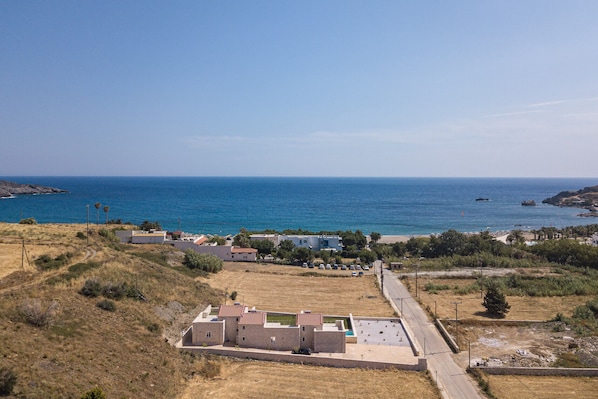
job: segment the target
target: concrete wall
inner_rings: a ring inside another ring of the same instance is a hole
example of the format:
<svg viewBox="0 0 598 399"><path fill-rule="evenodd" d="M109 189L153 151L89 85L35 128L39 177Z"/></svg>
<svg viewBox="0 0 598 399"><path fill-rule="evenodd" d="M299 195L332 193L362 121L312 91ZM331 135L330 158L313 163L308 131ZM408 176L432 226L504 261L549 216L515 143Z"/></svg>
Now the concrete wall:
<svg viewBox="0 0 598 399"><path fill-rule="evenodd" d="M475 367L487 374L498 375L518 375L541 376L589 376L593 377L598 376L598 368L563 368L519 367Z"/></svg>
<svg viewBox="0 0 598 399"><path fill-rule="evenodd" d="M387 369L391 368L404 370L419 371L423 371L427 369L427 359L423 358L418 358L416 363L410 364L402 364L361 360L314 356L296 355L290 353L268 352L256 352L248 350L238 349L231 349L207 347L182 347L180 349L195 353L206 353L224 356L230 356L240 358L302 364L309 364L321 366L352 368L381 369Z"/></svg>
<svg viewBox="0 0 598 399"><path fill-rule="evenodd" d="M459 347L452 337L448 332L442 323L443 322L439 319L435 319L435 324L437 328L451 349L454 353L458 353L460 352L460 348Z"/></svg>
<svg viewBox="0 0 598 399"><path fill-rule="evenodd" d="M346 353L346 346L345 331L326 331L316 330L314 333L314 344L313 348L314 352L339 353Z"/></svg>
<svg viewBox="0 0 598 399"><path fill-rule="evenodd" d="M211 254L216 256L225 261L257 261L257 252L253 253L232 253L233 246L209 245L197 245L192 242L184 241L174 241L168 241L167 243L182 251L189 249L191 249L200 254Z"/></svg>

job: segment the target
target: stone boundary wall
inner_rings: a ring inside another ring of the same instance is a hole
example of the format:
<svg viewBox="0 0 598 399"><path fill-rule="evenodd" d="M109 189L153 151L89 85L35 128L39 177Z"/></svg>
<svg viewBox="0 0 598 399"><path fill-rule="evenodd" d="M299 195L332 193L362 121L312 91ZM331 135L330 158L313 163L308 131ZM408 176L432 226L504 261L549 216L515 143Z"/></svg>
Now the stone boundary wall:
<svg viewBox="0 0 598 399"><path fill-rule="evenodd" d="M411 364L405 364L381 362L350 359L343 359L331 357L326 357L299 355L276 352L266 352L246 351L242 349L227 349L204 347L183 347L178 348L192 353L205 353L223 356L229 356L239 358L268 361L291 363L343 368L385 369L391 368L412 371L423 371L427 369L427 359L423 358L418 358L417 363Z"/></svg>
<svg viewBox="0 0 598 399"><path fill-rule="evenodd" d="M487 374L494 375L516 375L539 376L587 376L594 377L598 376L598 368L554 368L532 367L474 367Z"/></svg>
<svg viewBox="0 0 598 399"><path fill-rule="evenodd" d="M459 347L452 337L448 332L442 323L441 319L435 319L435 324L437 328L451 349L454 353L458 353L460 352L460 348Z"/></svg>

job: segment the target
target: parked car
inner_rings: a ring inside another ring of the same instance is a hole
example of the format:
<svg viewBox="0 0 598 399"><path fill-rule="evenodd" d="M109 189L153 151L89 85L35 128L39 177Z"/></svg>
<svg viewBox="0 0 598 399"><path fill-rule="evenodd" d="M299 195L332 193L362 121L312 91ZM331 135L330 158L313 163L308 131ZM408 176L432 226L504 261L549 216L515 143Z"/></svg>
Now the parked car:
<svg viewBox="0 0 598 399"><path fill-rule="evenodd" d="M366 271L370 270L369 266L368 265L364 265L366 266L363 266L363 270L367 270Z"/></svg>
<svg viewBox="0 0 598 399"><path fill-rule="evenodd" d="M349 266L350 271L351 270L355 270L355 264L354 266L353 264Z"/></svg>
<svg viewBox="0 0 598 399"><path fill-rule="evenodd" d="M308 267L310 268L314 268L315 267L313 263L309 263Z"/></svg>
<svg viewBox="0 0 598 399"><path fill-rule="evenodd" d="M331 270L331 268L332 268L330 264L326 264L325 269L327 270Z"/></svg>
<svg viewBox="0 0 598 399"><path fill-rule="evenodd" d="M359 277L362 277L364 274L363 270L362 272L361 270L358 274Z"/></svg>
<svg viewBox="0 0 598 399"><path fill-rule="evenodd" d="M324 264L320 264L319 267L320 270L326 269L325 268Z"/></svg>
<svg viewBox="0 0 598 399"><path fill-rule="evenodd" d="M347 270L347 266L343 264L340 266L341 271L342 270Z"/></svg>
<svg viewBox="0 0 598 399"><path fill-rule="evenodd" d="M333 270L338 270L339 267L338 264L333 264L332 267Z"/></svg>
<svg viewBox="0 0 598 399"><path fill-rule="evenodd" d="M311 355L311 350L308 348L300 348L298 349L293 349L292 352L294 354Z"/></svg>
<svg viewBox="0 0 598 399"><path fill-rule="evenodd" d="M307 268L308 266L308 264L307 263L303 263L302 266L302 268Z"/></svg>
<svg viewBox="0 0 598 399"><path fill-rule="evenodd" d="M352 277L357 277L357 272L354 271L351 273Z"/></svg>
<svg viewBox="0 0 598 399"><path fill-rule="evenodd" d="M362 267L360 265L356 265L356 270L362 270Z"/></svg>

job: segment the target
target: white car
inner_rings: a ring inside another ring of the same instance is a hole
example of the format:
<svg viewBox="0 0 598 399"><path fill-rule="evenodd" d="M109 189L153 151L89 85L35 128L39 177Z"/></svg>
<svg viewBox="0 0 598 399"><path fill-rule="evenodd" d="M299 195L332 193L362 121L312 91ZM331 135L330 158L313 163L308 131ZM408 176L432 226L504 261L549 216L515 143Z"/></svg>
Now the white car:
<svg viewBox="0 0 598 399"><path fill-rule="evenodd" d="M353 271L351 274L352 277L357 277L358 273L357 275L357 272Z"/></svg>
<svg viewBox="0 0 598 399"><path fill-rule="evenodd" d="M367 271L370 270L369 266L365 265L364 267L363 265L363 270Z"/></svg>

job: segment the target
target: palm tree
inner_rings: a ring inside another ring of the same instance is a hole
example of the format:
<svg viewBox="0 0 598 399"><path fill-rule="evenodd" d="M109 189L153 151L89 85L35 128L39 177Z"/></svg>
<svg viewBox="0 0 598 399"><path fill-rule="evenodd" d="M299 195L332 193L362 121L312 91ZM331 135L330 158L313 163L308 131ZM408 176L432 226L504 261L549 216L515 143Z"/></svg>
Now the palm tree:
<svg viewBox="0 0 598 399"><path fill-rule="evenodd" d="M101 203L97 202L94 205L95 209L96 207L97 213L97 223L99 226L99 212L101 205Z"/></svg>
<svg viewBox="0 0 598 399"><path fill-rule="evenodd" d="M109 206L104 206L103 209L106 214L106 224L108 224L108 218Z"/></svg>

